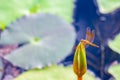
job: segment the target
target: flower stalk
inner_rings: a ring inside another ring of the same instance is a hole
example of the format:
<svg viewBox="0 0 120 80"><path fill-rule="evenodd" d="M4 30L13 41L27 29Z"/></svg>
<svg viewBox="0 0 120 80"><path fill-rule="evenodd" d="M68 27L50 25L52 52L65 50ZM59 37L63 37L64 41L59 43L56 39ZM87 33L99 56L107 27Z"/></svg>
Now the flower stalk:
<svg viewBox="0 0 120 80"><path fill-rule="evenodd" d="M95 47L99 47L97 45L92 43L94 36L94 32L92 31L91 33L90 31L87 27L86 38L85 40L82 39L76 48L75 55L74 53L73 67L74 73L77 75L78 79L78 80L82 80L83 75L86 73L87 69L87 65L86 54L86 50L85 49L86 45L90 45Z"/></svg>

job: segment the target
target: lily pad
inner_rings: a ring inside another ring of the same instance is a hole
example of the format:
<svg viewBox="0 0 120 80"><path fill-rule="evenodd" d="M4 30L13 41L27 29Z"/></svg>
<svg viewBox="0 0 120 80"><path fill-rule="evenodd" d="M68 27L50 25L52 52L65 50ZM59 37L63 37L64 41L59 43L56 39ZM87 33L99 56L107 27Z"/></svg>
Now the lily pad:
<svg viewBox="0 0 120 80"><path fill-rule="evenodd" d="M38 6L39 8L38 12L43 13L51 13L57 15L58 15L64 19L69 22L72 22L73 11L74 5L74 0L67 0L63 1L59 0L38 0L39 2L40 3L39 6L37 1L36 4L37 2L36 6L37 4Z"/></svg>
<svg viewBox="0 0 120 80"><path fill-rule="evenodd" d="M5 58L11 62L15 65L19 66L26 69L37 67L43 67L43 66L51 64L51 63L54 64L60 61L66 57L71 51L74 44L76 35L74 30L73 26L69 24L65 21L57 16L49 14L40 14L36 15L28 16L22 18L10 25L8 29L6 29L1 35L0 45L7 45L20 44L24 44L24 45L15 50L5 57Z"/></svg>
<svg viewBox="0 0 120 80"><path fill-rule="evenodd" d="M108 69L109 73L111 73L115 78L115 80L120 80L120 64L116 65L110 66L109 71Z"/></svg>
<svg viewBox="0 0 120 80"><path fill-rule="evenodd" d="M70 67L56 66L52 66L44 69L33 69L26 72L25 72L16 78L15 80L77 80L77 78L72 69L72 67L68 66ZM83 76L83 80L96 80L94 75L89 72L88 72Z"/></svg>
<svg viewBox="0 0 120 80"><path fill-rule="evenodd" d="M67 0L63 1L59 0L50 0L52 1L46 0L19 0L21 1L15 0L10 0L12 1L4 0L0 0L0 25L3 21L8 27L9 24L18 18L24 15L28 15L36 13L50 13L55 14L60 16L66 20L70 22L72 21L72 15L73 7L74 3L72 2L75 0Z"/></svg>
<svg viewBox="0 0 120 80"><path fill-rule="evenodd" d="M99 4L100 12L103 13L109 13L113 11L118 8L120 8L120 0L97 0L98 4Z"/></svg>
<svg viewBox="0 0 120 80"><path fill-rule="evenodd" d="M33 1L29 0L29 3L28 0L24 0L24 2L22 1L12 0L8 2L8 0L1 0L0 5L0 18L1 16L0 21L0 25L3 21L6 25L8 25L17 18L18 18L26 14L28 14L28 6L29 6L33 3L31 2Z"/></svg>
<svg viewBox="0 0 120 80"><path fill-rule="evenodd" d="M120 44L119 46L120 42L120 34L116 36L114 40L110 40L108 43L109 47L116 52L120 54Z"/></svg>

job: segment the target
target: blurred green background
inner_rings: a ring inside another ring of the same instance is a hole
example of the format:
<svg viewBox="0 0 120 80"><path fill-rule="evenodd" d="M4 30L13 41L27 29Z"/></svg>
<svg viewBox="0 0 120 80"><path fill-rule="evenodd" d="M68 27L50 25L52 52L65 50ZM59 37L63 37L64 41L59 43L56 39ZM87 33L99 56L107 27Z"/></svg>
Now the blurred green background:
<svg viewBox="0 0 120 80"><path fill-rule="evenodd" d="M67 41L67 39L71 39L71 44L67 46L68 43L66 43L66 47L64 43L63 46L65 46L61 49L64 50L68 49L69 50L65 52L71 52L74 45L75 39L75 33L78 33L72 28L77 24L71 24L75 21L73 17L75 11L74 10L78 4L76 4L74 3L78 1L70 0L63 0L65 1L59 0L20 0L22 1L14 0L1 0L0 3L0 25L1 29L4 29L4 27L8 27L2 32L1 33L1 38L0 43L1 46L5 46L9 44L7 43L14 43L15 40L12 40L15 39L11 37L15 36L19 36L16 34L17 35L13 35L18 31L20 35L23 35L22 28L21 31L18 29L20 28L13 28L19 25L20 25L21 28L23 24L24 25L24 21L26 16L31 19L31 21L30 23L34 22L34 18L32 18L30 17L35 15L42 14L49 14L54 15L58 17L60 17L60 21L55 18L56 22L55 23L63 22L63 26L70 26L67 28L69 29L65 31L64 29L59 28L60 31L67 32L71 31L72 38L71 36L64 35L64 39ZM72 69L71 65L66 67L67 66L61 66L56 64L58 63L53 63L57 65L49 67L45 67L49 64L44 64L45 68L37 69L36 68L31 70L31 69L22 73L22 74L15 78L15 80L34 80L32 79L38 80L42 79L43 80L75 80L76 78L76 77L73 72ZM115 12L116 10L120 8L120 0L97 0L98 5L100 13L105 14L111 14ZM120 44L119 46L120 40L120 35L118 32L117 35L115 35L113 39L108 41L108 46L114 51L118 54L120 54ZM111 73L115 80L119 80L120 76L119 77L120 68L119 61L118 63L114 65L111 63L112 64L107 67L108 72ZM94 70L89 70L85 75L84 80L104 80L99 78L102 78L100 77L98 78L94 72ZM59 44L57 43L62 44L61 40L55 39L51 39L51 42L56 42L55 44L56 48L58 45ZM20 44L24 44L22 42L22 40L25 41L25 38L23 36L16 39L16 40L20 40ZM51 33L55 31L57 26L56 24L52 24L54 25L50 25L51 26L55 26L55 28L52 28ZM3 78L6 76L2 76L2 74L5 75L4 72L1 71L1 75L3 80L7 80L7 78ZM5 66L2 65L4 64L1 64L1 68L2 70ZM59 51L59 56L61 52L62 55L63 54L62 51ZM45 19L44 24L46 24L47 19ZM40 37L41 42L43 40L44 42L43 38ZM30 31L32 32L32 28L34 28L35 27L30 27L31 29ZM45 30L47 32L48 30L48 33L50 28ZM63 34L57 35L58 37L61 35L63 36ZM28 28L24 26L25 29L27 30ZM47 54L48 58L48 62L49 60L49 56ZM21 58L17 60L20 62ZM35 31L38 36L37 31L36 32L37 28ZM35 35L33 39L37 37ZM12 59L14 57L16 57L12 55ZM57 51L56 49L56 55L57 53L58 49ZM52 59L53 55L50 58L51 59ZM20 64L16 62L15 64ZM9 37L7 34L9 34L10 33ZM30 61L29 64L26 66L30 65ZM47 27L50 26L48 24ZM49 45L46 47L50 47ZM38 23L40 22L35 21ZM42 33L39 34L40 36ZM2 42L7 41L4 43ZM21 21L21 22L19 21L20 19ZM67 33L65 34L70 34L68 33ZM63 39L63 38L61 38L59 39ZM26 41L25 44L27 44ZM18 55L17 55L18 57L20 56ZM42 23L42 18L41 21Z"/></svg>

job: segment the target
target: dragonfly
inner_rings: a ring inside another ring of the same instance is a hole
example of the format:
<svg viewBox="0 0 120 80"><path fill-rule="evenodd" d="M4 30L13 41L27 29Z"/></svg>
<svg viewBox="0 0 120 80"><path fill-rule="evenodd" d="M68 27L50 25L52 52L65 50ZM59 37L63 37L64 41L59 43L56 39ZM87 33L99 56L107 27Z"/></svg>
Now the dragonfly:
<svg viewBox="0 0 120 80"><path fill-rule="evenodd" d="M81 39L78 45L77 44L76 50L74 55L73 64L73 70L74 72L77 76L77 80L83 80L83 75L86 73L87 69L87 63L86 56L86 52L85 48L89 45L93 46L98 48L99 46L93 43L92 43L94 39L95 33L95 32L93 29L91 32L90 28L87 28L86 31L86 39Z"/></svg>

